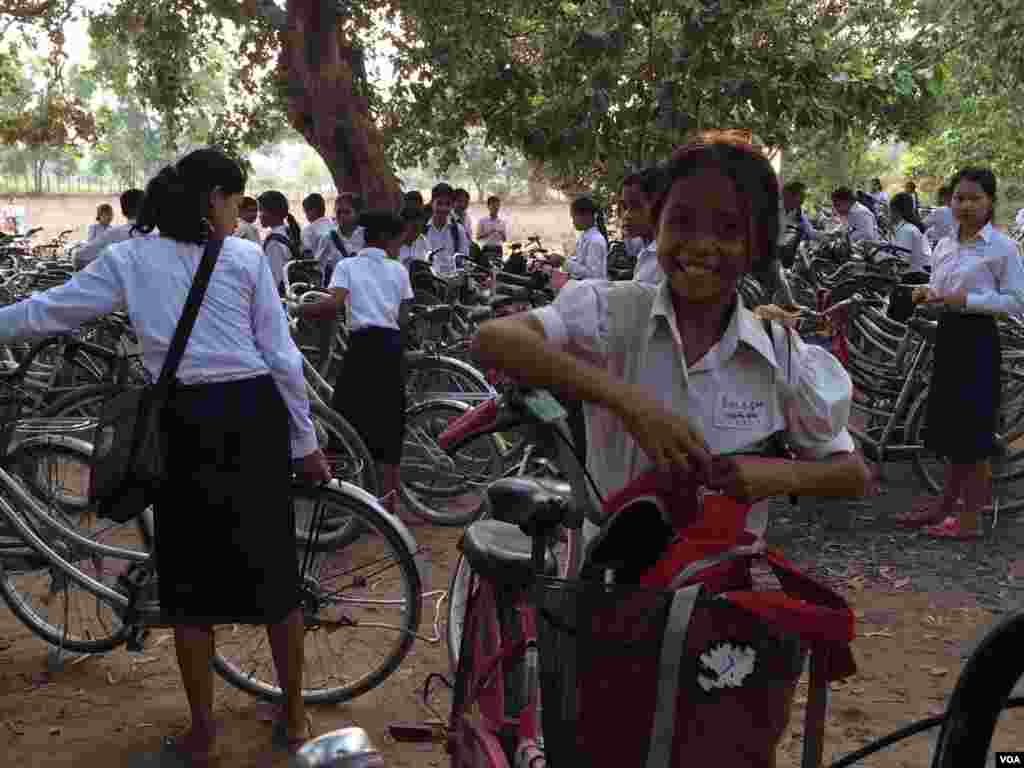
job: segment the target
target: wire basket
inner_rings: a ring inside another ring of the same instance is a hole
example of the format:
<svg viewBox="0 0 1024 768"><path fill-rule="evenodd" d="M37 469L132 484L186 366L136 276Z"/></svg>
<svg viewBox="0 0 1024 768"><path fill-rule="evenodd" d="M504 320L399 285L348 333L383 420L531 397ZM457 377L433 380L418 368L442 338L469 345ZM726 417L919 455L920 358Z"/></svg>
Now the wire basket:
<svg viewBox="0 0 1024 768"><path fill-rule="evenodd" d="M644 766L647 761L657 705L662 646L674 593L637 587L543 579L535 587L540 665L544 750L549 768ZM788 724L793 695L803 666L803 652L798 638L778 633L730 602L705 593L697 601L686 633L686 648L680 666L670 767L713 764L773 767L775 750Z"/></svg>

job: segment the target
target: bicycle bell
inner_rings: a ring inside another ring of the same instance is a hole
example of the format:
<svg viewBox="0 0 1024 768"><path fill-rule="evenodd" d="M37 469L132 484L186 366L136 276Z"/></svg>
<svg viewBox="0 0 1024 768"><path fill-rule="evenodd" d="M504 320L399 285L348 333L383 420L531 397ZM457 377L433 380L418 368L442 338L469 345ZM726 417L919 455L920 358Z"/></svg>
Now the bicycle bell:
<svg viewBox="0 0 1024 768"><path fill-rule="evenodd" d="M290 768L384 768L383 758L379 751L370 741L368 735L361 727L347 727L324 734L309 741L296 753L289 764Z"/></svg>

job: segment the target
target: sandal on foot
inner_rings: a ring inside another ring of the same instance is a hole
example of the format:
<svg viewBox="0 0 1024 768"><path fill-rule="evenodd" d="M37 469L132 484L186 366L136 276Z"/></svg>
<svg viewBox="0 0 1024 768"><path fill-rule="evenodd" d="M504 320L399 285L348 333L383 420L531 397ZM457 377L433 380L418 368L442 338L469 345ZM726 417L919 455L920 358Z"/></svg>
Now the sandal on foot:
<svg viewBox="0 0 1024 768"><path fill-rule="evenodd" d="M273 722L272 731L272 745L278 748L284 749L293 754L297 752L302 746L313 738L313 723L311 717L307 714L305 722L305 732L302 736L294 737L288 737L287 726L285 719L278 719Z"/></svg>
<svg viewBox="0 0 1024 768"><path fill-rule="evenodd" d="M937 500L915 507L909 512L895 516L896 523L905 527L918 528L928 526L940 525L947 517L941 510L941 502Z"/></svg>
<svg viewBox="0 0 1024 768"><path fill-rule="evenodd" d="M947 517L942 522L937 525L927 526L922 529L926 536L936 538L958 540L970 540L982 538L982 533L979 529L971 530L962 528L959 519L955 517Z"/></svg>
<svg viewBox="0 0 1024 768"><path fill-rule="evenodd" d="M184 766L208 766L216 755L215 747L209 746L205 749L196 749L188 744L187 734L179 736L165 736L161 738L160 749L161 754L173 756Z"/></svg>

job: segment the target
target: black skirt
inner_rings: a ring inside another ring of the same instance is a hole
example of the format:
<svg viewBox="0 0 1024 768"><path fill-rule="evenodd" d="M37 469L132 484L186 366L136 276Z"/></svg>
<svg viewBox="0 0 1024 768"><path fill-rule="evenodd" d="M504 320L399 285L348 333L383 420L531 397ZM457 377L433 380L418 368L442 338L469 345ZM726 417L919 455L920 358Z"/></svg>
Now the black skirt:
<svg viewBox="0 0 1024 768"><path fill-rule="evenodd" d="M367 327L351 334L332 399L332 408L343 416L361 436L374 460L378 463L400 465L404 436L406 401L404 348L401 331L379 327Z"/></svg>
<svg viewBox="0 0 1024 768"><path fill-rule="evenodd" d="M289 414L274 380L267 375L228 383L176 387L161 420L168 437L168 488L155 506L156 557L162 618L169 624L272 624L281 621L298 603L298 569L292 489Z"/></svg>
<svg viewBox="0 0 1024 768"><path fill-rule="evenodd" d="M928 399L925 443L928 449L952 462L965 464L979 462L995 455L995 434L997 430L1001 393L1000 377L1001 349L996 320L990 316L971 314L944 313L939 320L932 380Z"/></svg>

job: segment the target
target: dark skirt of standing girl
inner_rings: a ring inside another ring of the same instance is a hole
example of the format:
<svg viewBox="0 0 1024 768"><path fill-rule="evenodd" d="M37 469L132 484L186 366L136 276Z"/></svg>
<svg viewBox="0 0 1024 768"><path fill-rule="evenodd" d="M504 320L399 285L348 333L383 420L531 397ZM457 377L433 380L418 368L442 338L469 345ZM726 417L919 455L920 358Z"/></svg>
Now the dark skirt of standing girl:
<svg viewBox="0 0 1024 768"><path fill-rule="evenodd" d="M263 625L279 623L298 605L298 572L294 512L292 504L289 414L282 397L270 375L232 382L175 387L161 421L168 438L168 488L155 506L155 544L162 619L169 624L202 625L234 623Z"/></svg>
<svg viewBox="0 0 1024 768"><path fill-rule="evenodd" d="M400 465L404 435L406 403L404 347L400 330L379 327L366 327L351 334L332 399L332 408L343 416L359 433L375 461L382 464Z"/></svg>
<svg viewBox="0 0 1024 768"><path fill-rule="evenodd" d="M958 464L970 464L983 461L996 454L995 434L997 430L1001 393L1000 377L1001 351L997 326L993 316L947 312L940 317L936 342L933 375L927 403L927 426L925 442L928 449Z"/></svg>

